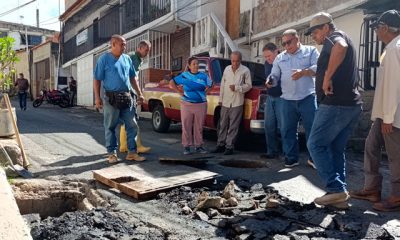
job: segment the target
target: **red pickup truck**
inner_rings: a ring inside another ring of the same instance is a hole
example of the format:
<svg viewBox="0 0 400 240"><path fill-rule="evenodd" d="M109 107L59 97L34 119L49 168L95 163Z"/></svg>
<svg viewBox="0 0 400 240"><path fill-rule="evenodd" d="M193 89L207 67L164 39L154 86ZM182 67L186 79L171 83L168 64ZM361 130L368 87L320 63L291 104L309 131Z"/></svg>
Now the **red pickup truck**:
<svg viewBox="0 0 400 240"><path fill-rule="evenodd" d="M141 111L148 111L152 112L152 126L155 131L160 132L167 132L171 123L176 123L181 121L180 108L180 95L169 88L167 80L159 83L150 83L146 84L143 90L145 101ZM264 133L264 111L266 95L265 86L264 66L262 64L244 61L241 63L250 69L253 87L245 96L243 119L241 127L245 132L260 133ZM213 83L212 89L207 93L207 113L205 123L205 128L216 129L220 114L220 107L218 104L221 78L224 70L230 64L230 60L210 57L199 57L199 70L209 75Z"/></svg>

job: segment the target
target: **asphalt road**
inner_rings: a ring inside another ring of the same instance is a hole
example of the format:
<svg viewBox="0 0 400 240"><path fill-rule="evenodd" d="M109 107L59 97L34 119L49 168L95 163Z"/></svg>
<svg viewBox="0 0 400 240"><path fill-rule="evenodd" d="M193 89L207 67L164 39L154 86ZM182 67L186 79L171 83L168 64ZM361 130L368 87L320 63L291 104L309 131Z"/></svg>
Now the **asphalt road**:
<svg viewBox="0 0 400 240"><path fill-rule="evenodd" d="M92 179L92 171L110 166L106 161L106 150L104 146L104 132L102 124L102 114L94 111L78 107L63 109L57 106L46 104L35 109L28 101L28 109L24 111L17 110L18 125L28 157L32 165L30 169L38 178L57 179L61 178L82 179ZM264 145L258 136L243 142L249 143L231 156L215 155L210 154L204 155L193 155L189 158L203 158L209 160L205 169L219 173L224 180L235 179L244 179L250 182L273 186L282 195L292 200L304 203L311 203L314 198L324 194L323 188L316 171L306 165L306 153L302 152L299 166L292 169L284 168L282 160L276 159L266 161L259 159L259 155L264 151ZM152 147L151 153L146 155L147 161L139 164L159 164L158 157L171 157L184 158L180 141L181 134L179 126L173 126L168 133L163 134L152 131L150 119L143 119L139 121L144 145ZM370 221L382 226L389 221L398 218L398 213L372 213L370 204L362 201L351 200L352 207L351 213L366 221ZM362 161L362 154L349 152L347 170L349 189L360 188L363 184ZM220 164L228 160L233 161L246 160L254 160L261 161L266 167L259 168L227 167ZM216 143L215 132L205 131L205 146L209 149L213 148ZM384 195L388 195L388 174L387 165L382 169L385 179ZM133 201L125 201L126 198L116 195L111 192L110 196L125 202L127 209ZM155 221L162 221L162 216L153 215ZM395 235L400 236L400 230L396 230ZM139 210L135 210L138 215L142 214ZM124 158L125 154L120 154L120 158ZM136 203L146 207L145 203Z"/></svg>

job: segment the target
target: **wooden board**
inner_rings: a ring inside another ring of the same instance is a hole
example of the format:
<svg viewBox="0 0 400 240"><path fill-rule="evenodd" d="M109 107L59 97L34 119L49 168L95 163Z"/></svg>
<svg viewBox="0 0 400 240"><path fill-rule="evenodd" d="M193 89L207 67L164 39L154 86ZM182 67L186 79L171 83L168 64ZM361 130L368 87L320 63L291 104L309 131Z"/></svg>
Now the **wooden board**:
<svg viewBox="0 0 400 240"><path fill-rule="evenodd" d="M99 170L93 171L94 178L98 181L113 188L117 189L124 193L137 199L147 199L153 197L158 193L166 190L184 185L188 185L211 182L218 174L216 173L182 165L168 165L151 162L145 164L131 165L118 165Z"/></svg>

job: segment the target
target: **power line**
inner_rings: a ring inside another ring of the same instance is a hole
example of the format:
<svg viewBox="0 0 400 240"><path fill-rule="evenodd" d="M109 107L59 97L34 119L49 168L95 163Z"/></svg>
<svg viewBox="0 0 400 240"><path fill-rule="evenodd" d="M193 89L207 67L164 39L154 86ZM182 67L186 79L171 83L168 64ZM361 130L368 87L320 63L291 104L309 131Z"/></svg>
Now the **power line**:
<svg viewBox="0 0 400 240"><path fill-rule="evenodd" d="M14 8L2 13L0 13L0 17L2 17L17 10L30 4L36 1L37 0L31 0L31 1L19 6Z"/></svg>

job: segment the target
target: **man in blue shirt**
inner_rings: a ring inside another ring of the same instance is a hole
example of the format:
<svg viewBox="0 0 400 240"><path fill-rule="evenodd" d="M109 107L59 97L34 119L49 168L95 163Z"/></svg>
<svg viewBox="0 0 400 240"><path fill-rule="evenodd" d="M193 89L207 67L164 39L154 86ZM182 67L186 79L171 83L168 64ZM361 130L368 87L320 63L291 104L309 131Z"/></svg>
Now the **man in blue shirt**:
<svg viewBox="0 0 400 240"><path fill-rule="evenodd" d="M125 125L128 141L128 153L125 160L145 161L145 158L138 155L135 139L137 132L137 125L135 117L135 109L133 104L133 100L130 96L130 92L133 87L136 92L139 102L143 101L142 93L135 78L136 74L129 56L123 53L126 48L126 41L121 35L113 35L111 38L111 51L102 55L97 62L94 74L94 84L95 104L97 109L104 109L104 117L105 137L109 163L114 163L118 161L117 152L117 140L115 130L121 120ZM125 102L131 101L129 105L121 107L118 100L123 98ZM105 92L104 103L100 96L101 84Z"/></svg>
<svg viewBox="0 0 400 240"><path fill-rule="evenodd" d="M283 33L282 44L285 50L277 56L273 64L271 75L275 79L281 79L282 97L281 109L282 113L281 129L283 148L285 155L285 167L292 167L298 165L298 142L297 129L301 117L306 133L306 138L308 138L312 125L316 109L315 84L314 78L316 71L319 54L318 50L312 46L307 46L300 43L297 31L293 29L289 29Z"/></svg>

